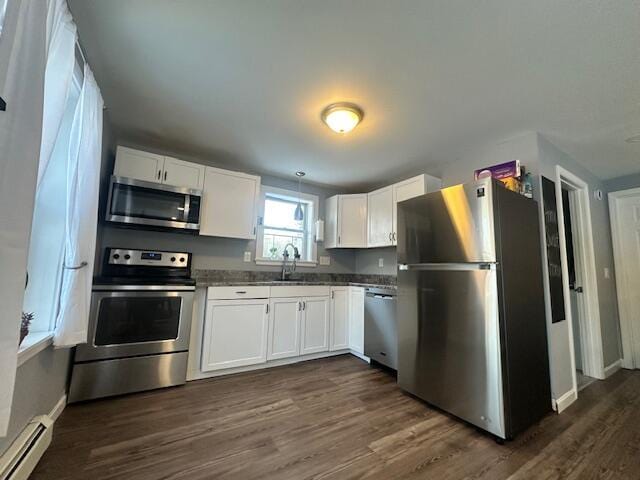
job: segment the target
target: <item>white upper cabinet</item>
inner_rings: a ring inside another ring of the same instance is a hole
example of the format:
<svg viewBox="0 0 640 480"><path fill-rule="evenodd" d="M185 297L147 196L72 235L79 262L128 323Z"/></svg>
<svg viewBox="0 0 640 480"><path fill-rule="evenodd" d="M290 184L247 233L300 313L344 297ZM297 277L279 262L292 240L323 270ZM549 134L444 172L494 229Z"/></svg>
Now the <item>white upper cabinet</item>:
<svg viewBox="0 0 640 480"><path fill-rule="evenodd" d="M437 190L441 188L441 180L427 175L423 174L366 194L337 195L327 199L325 206L325 248L360 248L383 247L397 245L397 203L412 198Z"/></svg>
<svg viewBox="0 0 640 480"><path fill-rule="evenodd" d="M324 244L325 248L336 248L338 245L338 194L327 199L325 203L325 227Z"/></svg>
<svg viewBox="0 0 640 480"><path fill-rule="evenodd" d="M125 147L117 146L116 157L114 171L114 175L151 182L162 183L165 157L161 155L145 152Z"/></svg>
<svg viewBox="0 0 640 480"><path fill-rule="evenodd" d="M402 201L417 197L440 189L442 185L441 180L428 175L423 174L397 183L393 185L393 228L392 237L393 245L397 245L397 204Z"/></svg>
<svg viewBox="0 0 640 480"><path fill-rule="evenodd" d="M338 246L345 248L359 248L366 247L367 241L367 194L356 194L354 195L340 195L339 198L338 218L339 222L338 239Z"/></svg>
<svg viewBox="0 0 640 480"><path fill-rule="evenodd" d="M256 230L257 206L260 187L260 177L206 166L201 212L200 227L200 235L245 239L256 239Z"/></svg>
<svg viewBox="0 0 640 480"><path fill-rule="evenodd" d="M345 349L349 348L349 287L335 287L331 289L331 321L330 350L332 351Z"/></svg>
<svg viewBox="0 0 640 480"><path fill-rule="evenodd" d="M133 149L126 147L118 146L114 171L114 175L180 187L192 188L202 190L204 183L205 166L195 163Z"/></svg>
<svg viewBox="0 0 640 480"><path fill-rule="evenodd" d="M389 246L393 244L393 240L392 236L394 229L393 222L394 200L394 186L389 186L367 194L368 200L368 205L367 209L368 217L368 239L367 243L368 247L378 247Z"/></svg>
<svg viewBox="0 0 640 480"><path fill-rule="evenodd" d="M367 194L355 194L353 195L338 195L327 199L325 211L325 248L363 248L367 246Z"/></svg>
<svg viewBox="0 0 640 480"><path fill-rule="evenodd" d="M170 157L165 157L164 164L164 171L162 177L162 183L169 185L181 187L186 187L194 189L202 190L204 186L205 170L205 166L198 164L184 161Z"/></svg>

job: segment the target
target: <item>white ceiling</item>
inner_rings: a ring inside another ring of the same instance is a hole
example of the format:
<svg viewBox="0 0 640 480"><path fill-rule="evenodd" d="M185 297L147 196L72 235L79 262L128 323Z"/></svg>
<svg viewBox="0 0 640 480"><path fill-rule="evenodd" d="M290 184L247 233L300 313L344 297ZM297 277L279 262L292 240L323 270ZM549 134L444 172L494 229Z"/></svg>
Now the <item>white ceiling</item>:
<svg viewBox="0 0 640 480"><path fill-rule="evenodd" d="M640 133L640 0L196 0L69 0L83 45L102 90L112 123L122 141L203 157L227 166L283 175L305 169L309 181L346 187L384 182L427 165L455 160L462 152L530 130L540 131L602 179L640 171L640 144L625 144L624 139ZM363 123L347 137L332 133L320 120L321 109L336 101L356 102L366 111Z"/></svg>

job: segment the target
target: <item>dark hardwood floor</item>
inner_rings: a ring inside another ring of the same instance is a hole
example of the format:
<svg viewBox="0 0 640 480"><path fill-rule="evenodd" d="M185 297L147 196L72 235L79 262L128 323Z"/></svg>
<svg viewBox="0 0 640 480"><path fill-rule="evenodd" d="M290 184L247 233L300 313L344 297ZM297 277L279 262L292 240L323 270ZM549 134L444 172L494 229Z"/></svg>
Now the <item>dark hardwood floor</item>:
<svg viewBox="0 0 640 480"><path fill-rule="evenodd" d="M429 407L400 391L392 377L348 355L272 369L191 383L187 386L68 406L56 424L53 442L32 476L32 480L173 479L476 479L640 479L640 372L621 371L604 382L595 382L580 393L580 399L561 415L551 414L519 437L501 446L488 436Z"/></svg>

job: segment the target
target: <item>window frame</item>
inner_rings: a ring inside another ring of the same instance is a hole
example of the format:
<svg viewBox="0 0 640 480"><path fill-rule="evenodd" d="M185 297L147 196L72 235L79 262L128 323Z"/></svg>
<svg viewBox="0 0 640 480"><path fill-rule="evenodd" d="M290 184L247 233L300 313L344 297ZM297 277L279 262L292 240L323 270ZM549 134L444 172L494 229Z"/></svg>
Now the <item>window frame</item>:
<svg viewBox="0 0 640 480"><path fill-rule="evenodd" d="M264 225L265 207L266 199L269 197L297 203L298 199L303 203L307 205L306 211L312 213L306 215L304 232L308 235L308 258L296 261L297 266L304 267L315 267L318 265L317 256L317 240L315 232L315 226L318 219L319 197L315 195L303 193L298 193L297 191L261 185L258 209L258 218L256 236L255 264L260 265L282 265L282 260L275 260L263 257L264 235L265 228L270 228Z"/></svg>

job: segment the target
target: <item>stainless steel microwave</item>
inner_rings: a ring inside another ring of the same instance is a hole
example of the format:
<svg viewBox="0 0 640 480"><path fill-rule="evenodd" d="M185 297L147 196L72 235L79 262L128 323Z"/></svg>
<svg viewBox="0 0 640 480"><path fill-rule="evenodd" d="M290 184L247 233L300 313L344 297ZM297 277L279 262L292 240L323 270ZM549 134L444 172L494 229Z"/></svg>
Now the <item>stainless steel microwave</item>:
<svg viewBox="0 0 640 480"><path fill-rule="evenodd" d="M106 221L121 224L155 227L192 231L198 231L200 227L200 214L202 191L195 189L165 185L118 176L111 176L106 215Z"/></svg>

